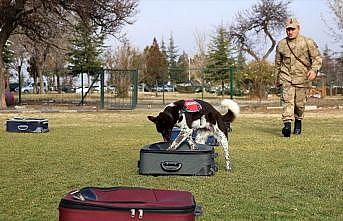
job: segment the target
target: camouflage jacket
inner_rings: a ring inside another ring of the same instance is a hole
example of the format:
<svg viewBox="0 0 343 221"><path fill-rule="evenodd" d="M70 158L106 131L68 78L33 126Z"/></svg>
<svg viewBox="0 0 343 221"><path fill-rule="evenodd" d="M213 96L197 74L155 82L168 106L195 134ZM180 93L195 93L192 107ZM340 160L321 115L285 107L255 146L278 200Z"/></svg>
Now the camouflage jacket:
<svg viewBox="0 0 343 221"><path fill-rule="evenodd" d="M275 60L275 64L277 80L277 84L282 84L287 82L300 87L307 87L311 86L311 82L307 78L307 72L311 69L317 73L321 67L322 63L322 59L316 43L312 39L299 35L296 39L288 40L289 45L293 52L293 53L292 53L287 44L287 38L282 39L278 44L276 48ZM301 62L296 58L297 57L303 62ZM294 53L297 56L295 57L293 54Z"/></svg>

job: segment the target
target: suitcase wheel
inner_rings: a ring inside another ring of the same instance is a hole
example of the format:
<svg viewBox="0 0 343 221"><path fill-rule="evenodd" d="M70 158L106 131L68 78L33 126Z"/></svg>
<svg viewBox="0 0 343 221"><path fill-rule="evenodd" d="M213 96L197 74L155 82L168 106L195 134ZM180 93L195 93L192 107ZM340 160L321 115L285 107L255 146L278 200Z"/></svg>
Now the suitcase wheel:
<svg viewBox="0 0 343 221"><path fill-rule="evenodd" d="M210 169L209 175L214 175L217 171L218 173L218 167L215 165L213 165Z"/></svg>
<svg viewBox="0 0 343 221"><path fill-rule="evenodd" d="M195 216L199 216L202 215L202 207L197 205L194 210L194 214Z"/></svg>

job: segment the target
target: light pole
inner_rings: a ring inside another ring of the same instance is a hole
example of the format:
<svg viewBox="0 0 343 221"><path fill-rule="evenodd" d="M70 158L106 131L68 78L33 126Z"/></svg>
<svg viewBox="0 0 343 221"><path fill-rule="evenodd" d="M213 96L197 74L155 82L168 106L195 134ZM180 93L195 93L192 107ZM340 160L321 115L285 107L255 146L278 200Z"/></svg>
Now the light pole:
<svg viewBox="0 0 343 221"><path fill-rule="evenodd" d="M188 79L189 83L191 78L190 77L190 69L191 59L192 58L188 57Z"/></svg>

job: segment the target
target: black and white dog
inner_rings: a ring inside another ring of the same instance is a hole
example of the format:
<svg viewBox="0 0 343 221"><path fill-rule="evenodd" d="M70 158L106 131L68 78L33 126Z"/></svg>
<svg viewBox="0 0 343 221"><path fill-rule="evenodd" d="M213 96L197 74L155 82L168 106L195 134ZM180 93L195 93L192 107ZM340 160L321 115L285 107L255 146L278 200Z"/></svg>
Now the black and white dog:
<svg viewBox="0 0 343 221"><path fill-rule="evenodd" d="M166 106L162 112L160 112L158 116L148 116L149 120L156 124L156 128L159 133L161 133L165 141L171 140L170 139L173 127L175 126L180 128L180 132L177 138L172 143L168 150L176 150L182 142L188 138L188 141L191 149L196 149L196 143L203 144L206 142L208 136L213 135L222 147L223 147L226 161L226 169L230 172L232 168L231 163L228 145L228 136L230 132L230 123L238 116L240 109L237 103L229 99L225 99L221 102L221 106L227 109L227 113L223 115L210 104L201 100L182 100L176 101ZM193 130L196 130L197 134L195 141L195 144L192 138L192 134Z"/></svg>

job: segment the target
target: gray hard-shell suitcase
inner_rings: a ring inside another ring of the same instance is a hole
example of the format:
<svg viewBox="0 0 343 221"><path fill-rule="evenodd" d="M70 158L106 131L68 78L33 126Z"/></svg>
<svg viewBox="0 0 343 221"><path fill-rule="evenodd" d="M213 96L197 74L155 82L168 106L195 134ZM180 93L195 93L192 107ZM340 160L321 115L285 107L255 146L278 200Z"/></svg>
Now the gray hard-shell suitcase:
<svg viewBox="0 0 343 221"><path fill-rule="evenodd" d="M167 151L166 149L170 146L171 142L160 142L149 145L144 146L140 151L140 159L138 162L139 174L148 175L152 175L156 176L161 175L178 175L201 176L209 176L214 175L217 170L215 159L218 156L215 152L213 147L208 145L198 144L197 145L198 150L190 150L188 143L182 143L177 150L173 151Z"/></svg>
<svg viewBox="0 0 343 221"><path fill-rule="evenodd" d="M47 132L49 131L48 126L48 119L40 118L22 118L16 117L14 118L8 119L6 122L6 131L9 132L19 132L19 133L23 132L40 133Z"/></svg>

